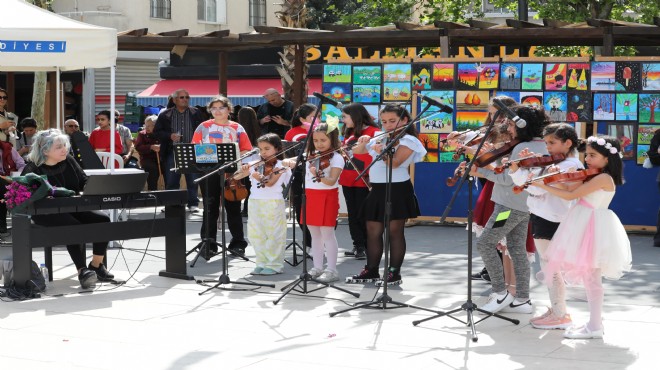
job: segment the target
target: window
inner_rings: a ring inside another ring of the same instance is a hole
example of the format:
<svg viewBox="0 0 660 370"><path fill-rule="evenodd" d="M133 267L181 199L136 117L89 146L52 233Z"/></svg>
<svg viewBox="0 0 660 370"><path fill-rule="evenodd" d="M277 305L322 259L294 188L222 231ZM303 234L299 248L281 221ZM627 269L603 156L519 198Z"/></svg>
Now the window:
<svg viewBox="0 0 660 370"><path fill-rule="evenodd" d="M249 26L266 26L266 0L250 0L249 7Z"/></svg>
<svg viewBox="0 0 660 370"><path fill-rule="evenodd" d="M509 9L503 8L497 8L489 1L483 1L482 5L482 9L484 13L510 13Z"/></svg>
<svg viewBox="0 0 660 370"><path fill-rule="evenodd" d="M150 18L171 19L171 0L151 0Z"/></svg>
<svg viewBox="0 0 660 370"><path fill-rule="evenodd" d="M213 23L226 24L226 0L197 0L197 17L199 21Z"/></svg>

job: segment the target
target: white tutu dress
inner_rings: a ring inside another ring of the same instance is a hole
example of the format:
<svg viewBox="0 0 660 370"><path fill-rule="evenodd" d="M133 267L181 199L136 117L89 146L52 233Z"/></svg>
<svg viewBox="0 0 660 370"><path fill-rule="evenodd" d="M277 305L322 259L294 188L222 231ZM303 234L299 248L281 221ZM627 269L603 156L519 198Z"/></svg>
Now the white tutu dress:
<svg viewBox="0 0 660 370"><path fill-rule="evenodd" d="M547 251L548 262L543 270L544 276L551 277L558 272L562 273L566 281L572 284L581 284L588 275L595 269L601 269L602 276L608 279L618 279L626 272L630 271L632 262L630 244L628 237L618 217L608 207L616 192L598 190L582 198L571 208L552 239ZM551 284L551 280L545 283Z"/></svg>

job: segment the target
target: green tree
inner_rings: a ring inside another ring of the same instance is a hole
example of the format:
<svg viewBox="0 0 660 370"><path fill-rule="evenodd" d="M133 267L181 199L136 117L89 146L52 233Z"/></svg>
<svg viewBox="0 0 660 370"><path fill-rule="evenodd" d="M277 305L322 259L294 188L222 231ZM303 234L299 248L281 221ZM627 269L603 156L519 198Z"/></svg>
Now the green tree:
<svg viewBox="0 0 660 370"><path fill-rule="evenodd" d="M308 0L306 5L307 9L308 22L307 27L311 29L319 29L322 23L334 24L340 21L340 14L339 9L348 14L355 12L359 7L356 0Z"/></svg>
<svg viewBox="0 0 660 370"><path fill-rule="evenodd" d="M435 20L463 22L469 19L483 16L480 0L354 0L358 7L353 11L349 9L335 9L341 17L341 23L362 26L381 26L396 22L402 22L411 21L417 13L421 23L426 24Z"/></svg>
<svg viewBox="0 0 660 370"><path fill-rule="evenodd" d="M46 96L47 74L46 72L34 72L33 93L31 107L31 116L36 120L39 130L50 126L46 124L45 110L44 109ZM36 6L52 11L52 0L28 0L27 2L31 3ZM51 107L53 110L55 107Z"/></svg>

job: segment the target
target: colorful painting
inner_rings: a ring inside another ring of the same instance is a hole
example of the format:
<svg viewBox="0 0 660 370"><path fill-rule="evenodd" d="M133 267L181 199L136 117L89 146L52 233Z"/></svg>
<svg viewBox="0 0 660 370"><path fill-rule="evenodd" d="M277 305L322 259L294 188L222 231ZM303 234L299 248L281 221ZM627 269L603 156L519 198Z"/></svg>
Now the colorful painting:
<svg viewBox="0 0 660 370"><path fill-rule="evenodd" d="M509 97L513 99L517 102L520 103L520 94L522 94L518 91L497 91L496 94L496 96L505 96Z"/></svg>
<svg viewBox="0 0 660 370"><path fill-rule="evenodd" d="M619 121L637 121L638 103L638 98L637 94L617 94L616 98L615 115L615 119Z"/></svg>
<svg viewBox="0 0 660 370"><path fill-rule="evenodd" d="M620 91L636 91L641 90L641 81L640 64L636 62L615 62L615 90Z"/></svg>
<svg viewBox="0 0 660 370"><path fill-rule="evenodd" d="M568 75L567 90L575 90L584 91L588 90L588 84L591 75L590 70L590 63L568 63L568 67L567 72Z"/></svg>
<svg viewBox="0 0 660 370"><path fill-rule="evenodd" d="M346 83L351 83L351 65L347 64L325 64L324 67L323 82Z"/></svg>
<svg viewBox="0 0 660 370"><path fill-rule="evenodd" d="M520 92L520 104L530 106L535 108L539 108L543 106L543 92Z"/></svg>
<svg viewBox="0 0 660 370"><path fill-rule="evenodd" d="M385 64L383 67L383 82L411 82L411 72L412 72L410 64Z"/></svg>
<svg viewBox="0 0 660 370"><path fill-rule="evenodd" d="M334 117L340 120L341 120L341 114L342 114L341 110L332 105L328 104L324 104L322 105L321 116L321 120L322 122L326 122L327 118L330 117Z"/></svg>
<svg viewBox="0 0 660 370"><path fill-rule="evenodd" d="M642 90L656 90L660 91L660 63L641 63L641 74Z"/></svg>
<svg viewBox="0 0 660 370"><path fill-rule="evenodd" d="M483 125L486 120L488 116L488 112L478 112L458 111L456 114L456 131L463 131L469 129L475 129Z"/></svg>
<svg viewBox="0 0 660 370"><path fill-rule="evenodd" d="M421 63L417 63L412 65L412 86L413 90L429 90L433 87L431 82L432 78L431 74L433 69L432 64Z"/></svg>
<svg viewBox="0 0 660 370"><path fill-rule="evenodd" d="M638 165L642 165L648 156L648 152L650 149L650 145L644 144L638 144L637 147L637 157L636 162Z"/></svg>
<svg viewBox="0 0 660 370"><path fill-rule="evenodd" d="M342 102L351 102L351 89L352 85L349 83L323 83L322 87L324 95L334 100Z"/></svg>
<svg viewBox="0 0 660 370"><path fill-rule="evenodd" d="M383 101L407 101L411 99L411 87L410 83L395 83L387 82L383 84Z"/></svg>
<svg viewBox="0 0 660 370"><path fill-rule="evenodd" d="M449 133L452 131L453 123L453 113L440 112L438 107L431 106L423 115L419 122L420 132L425 133ZM429 91L424 94L444 104L455 108L454 91ZM425 110L428 105L429 104L422 100L421 106L421 110Z"/></svg>
<svg viewBox="0 0 660 370"><path fill-rule="evenodd" d="M567 115L567 92L546 92L544 95L544 108L546 112L550 117L550 121L555 122L565 122Z"/></svg>
<svg viewBox="0 0 660 370"><path fill-rule="evenodd" d="M566 90L567 66L565 63L546 63L545 82L545 90L553 90L562 91Z"/></svg>
<svg viewBox="0 0 660 370"><path fill-rule="evenodd" d="M453 64L433 64L433 70L432 85L433 89L444 90L454 89L455 85L454 69L455 65Z"/></svg>
<svg viewBox="0 0 660 370"><path fill-rule="evenodd" d="M456 109L465 111L468 110L487 110L490 97L488 91L456 91Z"/></svg>
<svg viewBox="0 0 660 370"><path fill-rule="evenodd" d="M367 65L353 65L353 84L380 84L382 81L382 75L381 66Z"/></svg>
<svg viewBox="0 0 660 370"><path fill-rule="evenodd" d="M485 63L483 64L479 63L475 68L479 74L478 77L478 85L479 89L485 89L490 90L498 88L500 69L499 63Z"/></svg>
<svg viewBox="0 0 660 370"><path fill-rule="evenodd" d="M538 63L534 63L530 64L524 63L522 69L522 90L542 90L543 86L543 64Z"/></svg>
<svg viewBox="0 0 660 370"><path fill-rule="evenodd" d="M613 124L608 126L608 136L616 137L619 141L622 149L623 160L630 160L635 159L634 150L634 144L633 140L634 136L634 125L630 124Z"/></svg>
<svg viewBox="0 0 660 370"><path fill-rule="evenodd" d="M639 94L638 104L639 108L639 123L660 123L660 93L656 94Z"/></svg>
<svg viewBox="0 0 660 370"><path fill-rule="evenodd" d="M439 162L444 163L457 163L463 160L460 156L454 160L454 155L457 147L449 145L447 145L447 138L448 134L439 134L439 142L441 143L439 146Z"/></svg>
<svg viewBox="0 0 660 370"><path fill-rule="evenodd" d="M438 162L439 151L438 144L439 138L438 134L419 134L418 139L424 146L428 153L423 157L423 162L436 163Z"/></svg>
<svg viewBox="0 0 660 370"><path fill-rule="evenodd" d="M615 110L615 94L605 93L594 93L594 102L593 106L594 108L593 119L597 121L600 120L615 120L614 108Z"/></svg>
<svg viewBox="0 0 660 370"><path fill-rule="evenodd" d="M506 90L521 90L522 64L518 63L502 63L501 67L500 88Z"/></svg>
<svg viewBox="0 0 660 370"><path fill-rule="evenodd" d="M353 102L364 103L380 103L381 99L381 84L375 85L353 85Z"/></svg>
<svg viewBox="0 0 660 370"><path fill-rule="evenodd" d="M645 144L650 145L652 138L657 130L660 129L660 125L638 125L637 144Z"/></svg>
<svg viewBox="0 0 660 370"><path fill-rule="evenodd" d="M478 64L474 63L459 63L457 67L457 84L456 82L457 89L478 89L478 83L479 73L475 67Z"/></svg>
<svg viewBox="0 0 660 370"><path fill-rule="evenodd" d="M591 91L606 91L615 90L615 62L593 62L591 66Z"/></svg>
<svg viewBox="0 0 660 370"><path fill-rule="evenodd" d="M592 122L592 108L591 101L592 103L591 93L587 91L568 92L568 105L566 119L567 122Z"/></svg>

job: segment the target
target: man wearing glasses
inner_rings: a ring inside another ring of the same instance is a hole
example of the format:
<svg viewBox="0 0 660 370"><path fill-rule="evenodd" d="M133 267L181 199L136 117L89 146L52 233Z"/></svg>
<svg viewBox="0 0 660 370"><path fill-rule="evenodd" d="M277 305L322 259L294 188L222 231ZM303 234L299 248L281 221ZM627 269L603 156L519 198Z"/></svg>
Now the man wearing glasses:
<svg viewBox="0 0 660 370"><path fill-rule="evenodd" d="M64 126L64 130L67 135L70 135L77 131L80 131L80 127L78 122L74 119L69 119L65 121Z"/></svg>
<svg viewBox="0 0 660 370"><path fill-rule="evenodd" d="M15 143L15 138L9 132L9 128L15 128L18 122L18 118L15 114L8 111L6 109L8 102L8 93L4 88L0 88L0 141L7 141L12 142L13 146Z"/></svg>
<svg viewBox="0 0 660 370"><path fill-rule="evenodd" d="M174 158L173 144L178 143L190 143L195 130L203 120L203 116L199 110L189 105L190 95L185 89L178 89L172 95L174 107L167 109L159 114L154 130L154 134L158 137L161 144L161 160L165 163L166 169L166 188L169 190L179 189L181 173L169 170L175 167ZM193 182L194 178L194 174L184 174L188 193L188 209L192 212L197 212L199 203L198 194L198 186Z"/></svg>

